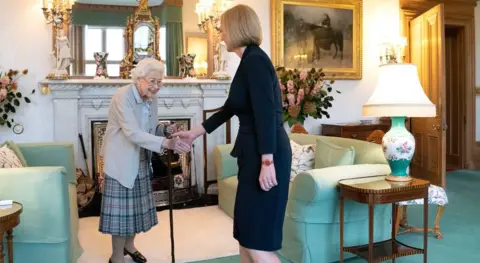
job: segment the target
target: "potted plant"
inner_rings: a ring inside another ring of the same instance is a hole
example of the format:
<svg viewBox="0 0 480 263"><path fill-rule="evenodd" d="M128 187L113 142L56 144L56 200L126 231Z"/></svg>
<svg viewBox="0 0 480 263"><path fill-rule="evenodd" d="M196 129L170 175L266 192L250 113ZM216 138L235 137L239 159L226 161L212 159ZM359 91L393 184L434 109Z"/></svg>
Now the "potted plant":
<svg viewBox="0 0 480 263"><path fill-rule="evenodd" d="M21 104L22 99L27 103L30 103L31 101L28 96L24 96L18 89L18 82L19 78L29 73L28 72L27 68L20 73L18 70L13 70L11 69L7 72L0 72L0 125L3 126L8 125L6 126L11 129L15 122L15 120L9 115L16 113L17 109ZM29 94L30 95L35 94L35 89Z"/></svg>

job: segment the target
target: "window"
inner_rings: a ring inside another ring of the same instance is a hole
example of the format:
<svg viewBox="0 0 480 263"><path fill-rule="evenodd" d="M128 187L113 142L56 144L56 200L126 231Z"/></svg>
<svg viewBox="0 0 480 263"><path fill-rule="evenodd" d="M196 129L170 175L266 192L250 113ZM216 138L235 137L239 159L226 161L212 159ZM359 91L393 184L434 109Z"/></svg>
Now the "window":
<svg viewBox="0 0 480 263"><path fill-rule="evenodd" d="M166 53L167 55L166 48L166 28L167 27L164 26L160 27L159 38L159 49L160 57L163 61L167 61L168 57L167 59ZM167 75L168 77L167 69L165 66L165 75Z"/></svg>
<svg viewBox="0 0 480 263"><path fill-rule="evenodd" d="M95 76L96 66L94 58L94 52L108 52L107 65L107 69L109 76L120 76L120 63L123 58L125 53L124 38L124 29L120 27L107 27L85 26L84 48L85 76Z"/></svg>

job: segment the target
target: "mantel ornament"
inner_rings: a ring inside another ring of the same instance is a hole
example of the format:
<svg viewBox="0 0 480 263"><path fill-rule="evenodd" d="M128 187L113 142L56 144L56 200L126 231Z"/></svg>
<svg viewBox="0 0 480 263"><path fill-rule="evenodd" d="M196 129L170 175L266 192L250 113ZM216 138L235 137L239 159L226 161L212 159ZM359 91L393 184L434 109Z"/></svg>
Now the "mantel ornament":
<svg viewBox="0 0 480 263"><path fill-rule="evenodd" d="M216 55L214 55L214 72L212 76L213 79L223 80L227 80L231 78L228 73L227 70L228 66L226 57L228 53L225 43L223 41L221 42L217 42L216 47Z"/></svg>
<svg viewBox="0 0 480 263"><path fill-rule="evenodd" d="M151 11L148 5L148 0L137 0L138 4L135 14L128 16L127 19L125 32L125 36L127 44L127 51L120 65L120 77L124 79L129 79L131 71L142 58L153 58L159 60L161 60L159 53L159 31L160 25L158 17L152 18Z"/></svg>
<svg viewBox="0 0 480 263"><path fill-rule="evenodd" d="M57 79L64 80L69 78L69 74L67 70L68 66L70 66L72 57L71 58L71 54L70 43L68 39L64 34L63 30L58 30L58 35L56 38L56 51L52 55L52 61L55 60L55 63L52 62L52 69L51 73L46 77L49 79Z"/></svg>

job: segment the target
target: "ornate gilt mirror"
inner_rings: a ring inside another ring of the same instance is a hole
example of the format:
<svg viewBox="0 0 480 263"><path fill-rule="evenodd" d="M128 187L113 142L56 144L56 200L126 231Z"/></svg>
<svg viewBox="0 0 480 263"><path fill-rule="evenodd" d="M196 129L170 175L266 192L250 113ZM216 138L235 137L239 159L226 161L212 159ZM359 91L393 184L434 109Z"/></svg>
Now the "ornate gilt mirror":
<svg viewBox="0 0 480 263"><path fill-rule="evenodd" d="M209 63L209 68L213 68L208 59L208 46L202 38L206 39L207 35L198 28L197 14L195 13L197 0L151 0L147 1L129 0L75 0L72 10L72 22L65 31L65 35L69 38L71 46L72 63L68 70L71 79L89 79L95 76L97 67L95 53L100 52L109 53L106 62L109 79L124 77L120 73L128 77L128 70L133 68L138 60L147 57L155 57L166 62L166 78L178 78L180 70L177 58L183 54L188 53L196 53L195 64L195 71L204 75L208 69L205 64ZM187 49L186 44L187 37L189 42ZM196 37L191 38L192 34Z"/></svg>
<svg viewBox="0 0 480 263"><path fill-rule="evenodd" d="M125 31L126 45L126 54L120 65L120 78L130 78L130 72L141 59L146 58L153 58L161 60L159 53L159 32L160 24L158 18L153 19L148 4L148 0L138 0L139 5L135 13L127 18L127 23Z"/></svg>

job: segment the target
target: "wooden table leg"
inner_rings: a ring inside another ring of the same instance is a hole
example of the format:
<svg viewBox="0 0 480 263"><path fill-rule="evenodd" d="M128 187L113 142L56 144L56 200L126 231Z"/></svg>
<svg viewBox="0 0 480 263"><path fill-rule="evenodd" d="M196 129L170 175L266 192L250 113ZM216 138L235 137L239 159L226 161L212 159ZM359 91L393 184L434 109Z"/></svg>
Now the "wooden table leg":
<svg viewBox="0 0 480 263"><path fill-rule="evenodd" d="M344 254L343 250L344 244L343 245L344 231L344 199L343 195L341 195L340 200L340 263L343 263L344 261Z"/></svg>
<svg viewBox="0 0 480 263"><path fill-rule="evenodd" d="M373 245L374 227L373 229L374 223L374 216L373 218L374 211L373 198L373 194L369 194L368 200L369 214L369 238L368 257L368 263L370 263L374 262L374 257Z"/></svg>
<svg viewBox="0 0 480 263"><path fill-rule="evenodd" d="M7 231L7 243L8 251L9 263L13 263L13 234L12 236L13 231L12 229Z"/></svg>
<svg viewBox="0 0 480 263"><path fill-rule="evenodd" d="M427 255L428 237L428 187L425 191L424 204L424 263L427 263Z"/></svg>
<svg viewBox="0 0 480 263"><path fill-rule="evenodd" d="M0 263L4 263L4 259L3 246L3 239L4 233L2 232L0 232Z"/></svg>
<svg viewBox="0 0 480 263"><path fill-rule="evenodd" d="M397 205L398 204L394 203L392 205L392 232L391 236L392 242L392 251L394 254L397 253L396 248L396 244L395 246L396 240L396 235L397 231L396 222L399 221L397 213ZM395 263L395 258L393 258L391 263Z"/></svg>

